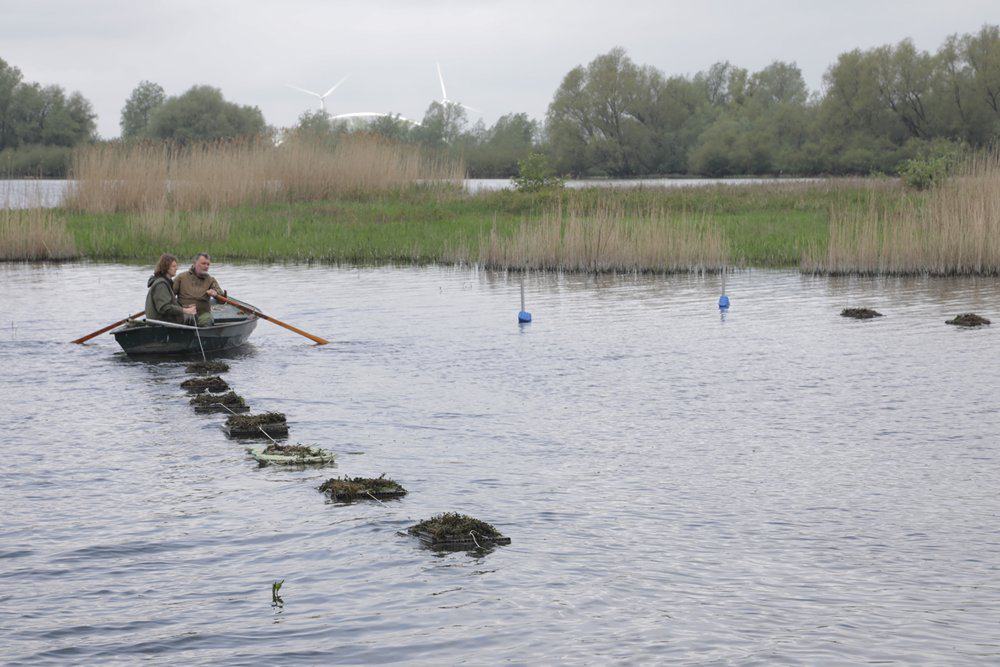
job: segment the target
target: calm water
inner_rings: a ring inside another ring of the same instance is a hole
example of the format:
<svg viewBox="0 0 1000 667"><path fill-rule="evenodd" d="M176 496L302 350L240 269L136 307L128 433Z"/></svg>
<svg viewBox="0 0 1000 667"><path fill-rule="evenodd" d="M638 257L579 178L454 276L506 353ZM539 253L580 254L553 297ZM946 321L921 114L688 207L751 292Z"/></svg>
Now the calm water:
<svg viewBox="0 0 1000 667"><path fill-rule="evenodd" d="M70 182L65 180L0 180L0 209L9 208L52 207L58 206ZM773 179L747 178L702 179L698 178L670 179L666 178L654 178L650 179L595 179L567 181L566 186L571 188L600 187L628 188L633 187L682 187L720 185L752 185L777 182ZM506 189L513 187L511 179L465 179L464 186L468 192L476 192ZM783 179L779 182L803 182L822 179Z"/></svg>
<svg viewBox="0 0 1000 667"><path fill-rule="evenodd" d="M442 268L368 269L217 265L213 272L232 293L334 342L321 348L263 321L226 378L257 409L287 412L295 441L321 444L341 454L337 469L259 468L219 431L220 415L194 415L179 387L183 365L128 360L108 335L82 348L64 342L142 307L147 268L112 265L0 266L0 388L5 460L0 474L0 654L6 662L203 664L593 662L982 664L1000 662L1000 460L996 381L998 327L969 331L943 325L945 317L971 310L996 319L1000 288L995 280L829 280L778 272L745 272L728 278L733 307L724 321L716 308L717 277L625 278L530 276L525 291L536 322L519 329L517 278ZM495 523L514 543L487 554L435 553L396 531L446 509L462 511ZM315 489L330 475L377 475L384 472L411 490L402 502L334 505ZM863 323L838 317L842 306L874 306L888 316ZM283 578L284 608L271 607L270 585Z"/></svg>
<svg viewBox="0 0 1000 667"><path fill-rule="evenodd" d="M14 209L40 207L58 207L70 181L59 179L37 179L31 180L26 179L22 180L0 180L0 209Z"/></svg>

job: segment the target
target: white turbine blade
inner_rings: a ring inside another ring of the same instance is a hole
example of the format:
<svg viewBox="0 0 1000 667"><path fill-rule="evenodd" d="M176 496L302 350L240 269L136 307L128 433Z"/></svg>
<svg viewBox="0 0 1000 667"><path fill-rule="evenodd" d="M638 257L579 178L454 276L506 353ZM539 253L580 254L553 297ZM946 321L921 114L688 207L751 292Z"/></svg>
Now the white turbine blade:
<svg viewBox="0 0 1000 667"><path fill-rule="evenodd" d="M436 63L437 67L437 71L442 91L442 101L447 102L447 96L445 86L441 69L439 63Z"/></svg>
<svg viewBox="0 0 1000 667"><path fill-rule="evenodd" d="M322 97L318 93L301 88L290 84L286 84L286 86L295 90L308 94L318 97L322 99Z"/></svg>
<svg viewBox="0 0 1000 667"><path fill-rule="evenodd" d="M459 107L460 106L466 109L475 113L483 113L481 110L474 108L464 104L459 103Z"/></svg>
<svg viewBox="0 0 1000 667"><path fill-rule="evenodd" d="M349 118L364 117L375 117L391 115L386 113L378 112L355 112L353 113L341 114L330 117L333 119Z"/></svg>
<svg viewBox="0 0 1000 667"><path fill-rule="evenodd" d="M321 96L324 98L330 95L332 92L349 78L350 74L348 74Z"/></svg>

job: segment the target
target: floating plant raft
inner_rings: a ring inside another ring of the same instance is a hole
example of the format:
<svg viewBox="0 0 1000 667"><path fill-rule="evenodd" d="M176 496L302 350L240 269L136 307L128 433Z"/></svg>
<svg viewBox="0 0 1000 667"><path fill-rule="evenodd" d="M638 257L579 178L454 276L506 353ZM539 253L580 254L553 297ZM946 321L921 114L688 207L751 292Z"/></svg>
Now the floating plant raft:
<svg viewBox="0 0 1000 667"><path fill-rule="evenodd" d="M945 324L967 327L975 327L992 324L990 320L973 313L965 313L957 316L951 320L947 320Z"/></svg>
<svg viewBox="0 0 1000 667"><path fill-rule="evenodd" d="M284 413L269 412L253 415L231 415L227 420L223 429L230 437L259 437L265 434L272 437L287 436L288 428Z"/></svg>
<svg viewBox="0 0 1000 667"><path fill-rule="evenodd" d="M221 392L229 390L229 385L220 377L214 375L209 377L188 379L181 383L181 387L193 393L212 392Z"/></svg>
<svg viewBox="0 0 1000 667"><path fill-rule="evenodd" d="M297 465L334 463L335 455L317 447L311 447L299 444L295 445L281 445L273 443L265 446L247 448L247 452L257 461L262 464L290 464Z"/></svg>
<svg viewBox="0 0 1000 667"><path fill-rule="evenodd" d="M224 394L201 394L193 397L190 401L190 403L198 413L212 413L216 412L235 413L247 412L250 408L245 401L244 398L232 391Z"/></svg>
<svg viewBox="0 0 1000 667"><path fill-rule="evenodd" d="M329 479L320 486L319 490L329 495L332 500L344 502L348 502L360 499L363 500L371 498L382 500L402 497L408 493L399 483L382 475L378 478L351 477L335 478Z"/></svg>
<svg viewBox="0 0 1000 667"><path fill-rule="evenodd" d="M511 540L501 534L492 525L469 516L455 513L444 513L409 527L406 531L416 536L425 544L435 547L471 548L510 544Z"/></svg>
<svg viewBox="0 0 1000 667"><path fill-rule="evenodd" d="M187 373L201 374L220 373L230 371L229 365L220 361L203 361L201 362L195 362L187 365L185 369Z"/></svg>
<svg viewBox="0 0 1000 667"><path fill-rule="evenodd" d="M883 316L882 314L874 310L866 308L847 308L841 311L841 316L857 319L870 319Z"/></svg>

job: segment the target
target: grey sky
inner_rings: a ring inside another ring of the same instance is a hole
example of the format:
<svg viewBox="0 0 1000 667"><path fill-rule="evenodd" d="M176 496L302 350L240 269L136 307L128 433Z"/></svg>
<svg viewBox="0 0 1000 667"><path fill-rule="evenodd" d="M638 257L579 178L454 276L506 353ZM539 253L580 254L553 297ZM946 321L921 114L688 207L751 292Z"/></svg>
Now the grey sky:
<svg viewBox="0 0 1000 667"><path fill-rule="evenodd" d="M948 34L977 31L983 23L1000 23L1000 3L993 1L911 2L869 0L724 2L511 0L505 1L448 0L367 2L311 1L114 1L0 0L0 57L23 70L26 79L80 91L94 104L101 136L118 136L120 108L140 79L156 81L172 95L202 83L220 87L227 99L260 107L269 124L292 125L303 110L316 108L317 100L285 87L285 83L323 92L348 73L353 76L326 100L330 112L393 111L419 120L431 100L441 98L434 62L441 61L449 98L482 109L488 125L505 112L523 111L540 120L565 72L621 45L637 63L653 65L668 74L692 74L724 59L754 71L777 59L797 62L812 90L820 88L823 72L840 52L913 38L918 48L934 51Z"/></svg>

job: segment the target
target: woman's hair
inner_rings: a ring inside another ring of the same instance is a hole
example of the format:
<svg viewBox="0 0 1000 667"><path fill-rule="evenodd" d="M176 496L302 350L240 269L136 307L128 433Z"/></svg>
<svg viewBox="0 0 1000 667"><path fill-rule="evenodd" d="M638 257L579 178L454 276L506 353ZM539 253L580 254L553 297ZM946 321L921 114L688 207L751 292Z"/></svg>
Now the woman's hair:
<svg viewBox="0 0 1000 667"><path fill-rule="evenodd" d="M166 277L168 271L173 263L177 261L177 259L174 255L167 253L163 253L159 259L154 270L154 276L161 277Z"/></svg>

